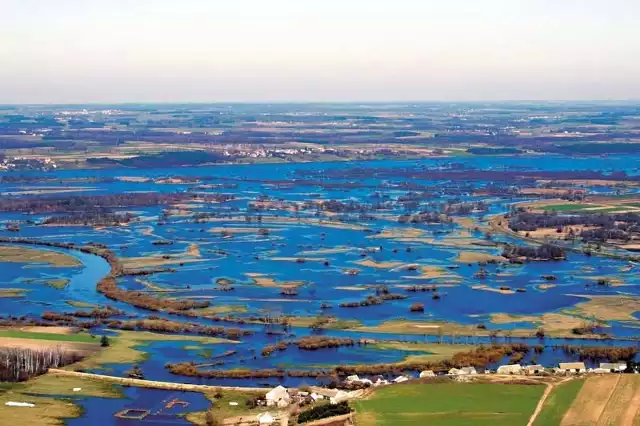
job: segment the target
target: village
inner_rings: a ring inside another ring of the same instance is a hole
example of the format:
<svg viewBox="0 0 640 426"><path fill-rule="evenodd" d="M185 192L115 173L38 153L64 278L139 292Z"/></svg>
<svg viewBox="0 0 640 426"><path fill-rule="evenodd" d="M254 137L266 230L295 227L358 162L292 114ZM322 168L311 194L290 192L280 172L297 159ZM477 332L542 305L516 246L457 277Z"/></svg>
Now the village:
<svg viewBox="0 0 640 426"><path fill-rule="evenodd" d="M451 368L447 373L437 374L431 370L424 370L416 377L409 375L400 375L391 380L379 375L368 378L362 378L357 375L348 376L339 387L356 390L331 389L315 386L309 387L304 390L284 387L280 385L266 392L264 398L260 398L256 401L256 405L272 410L263 412L253 417L241 417L233 420L239 423L224 423L244 426L253 425L287 424L286 419L283 423L283 417L288 418L291 413L298 412L300 408L317 404L317 406L330 405L335 406L341 404L348 408L348 402L364 398L371 394L370 388L395 385L412 381L421 383L428 387L430 378L438 378L449 379L456 382L470 382L475 378L514 378L518 376L561 377L565 380L586 375L594 375L624 373L639 374L639 369L635 368L629 368L626 362L601 362L597 368L587 368L584 362L559 363L557 367L547 368L541 365L529 365L509 364L499 366L496 370L480 369L471 366L459 368ZM331 417L337 424L346 425L354 424L351 416L344 414ZM317 425L324 423L330 419L324 416L324 420ZM347 414L352 411L349 407ZM309 425L316 424L312 421Z"/></svg>

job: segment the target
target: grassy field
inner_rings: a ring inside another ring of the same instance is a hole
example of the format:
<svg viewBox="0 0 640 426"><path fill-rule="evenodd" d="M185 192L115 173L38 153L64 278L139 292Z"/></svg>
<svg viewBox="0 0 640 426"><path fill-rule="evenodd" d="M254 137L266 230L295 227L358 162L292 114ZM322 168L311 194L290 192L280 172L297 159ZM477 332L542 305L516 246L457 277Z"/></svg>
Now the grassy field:
<svg viewBox="0 0 640 426"><path fill-rule="evenodd" d="M67 334L44 333L38 332L34 332L12 329L0 330L0 338L5 337L12 338L31 339L53 341L87 343L99 343L99 337L93 337L87 333Z"/></svg>
<svg viewBox="0 0 640 426"><path fill-rule="evenodd" d="M32 263L33 264L48 264L55 267L74 267L82 265L78 259L70 255L52 250L47 250L37 249L20 246L0 245L0 262Z"/></svg>
<svg viewBox="0 0 640 426"><path fill-rule="evenodd" d="M64 289L70 281L69 279L53 279L46 281L46 284L51 287L57 289Z"/></svg>
<svg viewBox="0 0 640 426"><path fill-rule="evenodd" d="M88 396L112 398L117 398L122 397L121 391L112 383L80 377L64 376L51 373L48 373L32 379L26 382L13 384L13 390L23 393L58 396ZM73 392L73 388L81 388L80 392Z"/></svg>
<svg viewBox="0 0 640 426"><path fill-rule="evenodd" d="M536 419L534 426L546 426L559 425L566 412L572 404L584 384L584 380L580 379L567 382L556 386L546 400L541 411Z"/></svg>
<svg viewBox="0 0 640 426"><path fill-rule="evenodd" d="M598 205L588 204L558 204L554 205L550 205L542 207L545 211L560 212L565 212L576 211L598 207Z"/></svg>
<svg viewBox="0 0 640 426"><path fill-rule="evenodd" d="M564 212L569 212L584 211L588 209L594 209L592 210L588 210L589 213L612 213L630 210L639 207L633 204L628 204L620 206L612 206L608 207L604 204L558 204L556 205L551 205L543 206L542 209L546 211L563 213Z"/></svg>
<svg viewBox="0 0 640 426"><path fill-rule="evenodd" d="M68 401L47 397L27 395L12 391L0 392L0 414L1 424L8 425L19 425L60 426L64 424L62 419L78 417L82 412L81 408ZM9 401L16 401L34 403L35 407L28 408L16 407L8 407L4 404Z"/></svg>
<svg viewBox="0 0 640 426"><path fill-rule="evenodd" d="M264 397L264 392L251 392L224 390L215 394L204 394L212 403L211 409L216 419L222 419L230 417L245 416L254 421L257 414L265 411L265 407L259 407L252 409L248 409L246 404L248 400L252 399L258 396ZM186 415L186 419L194 424L205 425L205 411L190 413ZM235 406L229 405L230 402L238 402ZM273 410L270 411L274 414Z"/></svg>
<svg viewBox="0 0 640 426"><path fill-rule="evenodd" d="M23 424L36 425L63 425L65 419L81 416L82 409L64 398L68 396L80 397L85 396L112 398L121 398L122 394L117 387L109 383L83 378L61 376L49 373L25 382L19 383L0 383L0 425L15 425ZM26 408L5 406L6 401L16 401L34 403L35 407ZM73 388L81 388L80 392L73 392Z"/></svg>
<svg viewBox="0 0 640 426"><path fill-rule="evenodd" d="M30 291L30 290L25 289L13 288L3 288L5 289L0 289L0 298L12 298L23 297L26 293Z"/></svg>
<svg viewBox="0 0 640 426"><path fill-rule="evenodd" d="M97 305L81 301L69 300L67 300L66 303L71 306L73 307L80 308L96 308L99 306Z"/></svg>
<svg viewBox="0 0 640 426"><path fill-rule="evenodd" d="M445 344L423 343L395 342L384 342L366 347L377 350L398 350L411 352L416 354L409 355L406 360L408 362L433 362L442 360L451 359L456 353L469 351L477 347L472 345L453 345Z"/></svg>
<svg viewBox="0 0 640 426"><path fill-rule="evenodd" d="M159 334L150 332L130 331L119 331L117 337L111 338L111 345L108 347L79 362L66 367L71 370L101 368L105 364L112 364L135 363L144 360L147 355L143 350L137 349L155 341L176 341L191 342L205 344L212 344L226 342L230 343L233 341L212 337L180 335Z"/></svg>
<svg viewBox="0 0 640 426"><path fill-rule="evenodd" d="M526 424L544 390L544 385L499 384L423 383L412 383L380 388L368 399L354 402L358 425L397 425L472 426L509 426Z"/></svg>

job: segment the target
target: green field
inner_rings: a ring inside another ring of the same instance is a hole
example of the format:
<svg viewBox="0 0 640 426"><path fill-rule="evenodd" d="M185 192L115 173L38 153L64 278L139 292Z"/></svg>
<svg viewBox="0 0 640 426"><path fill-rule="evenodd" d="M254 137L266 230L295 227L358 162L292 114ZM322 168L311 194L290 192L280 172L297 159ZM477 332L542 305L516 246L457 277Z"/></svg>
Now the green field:
<svg viewBox="0 0 640 426"><path fill-rule="evenodd" d="M555 212L571 212L597 208L600 206L596 204L560 204L558 205L550 205L542 207L544 211ZM589 210L588 213L595 213L593 214L602 213L602 214L609 213L614 213L620 211L624 211L629 210L629 207L635 207L631 205L625 205L623 206L615 206L593 210Z"/></svg>
<svg viewBox="0 0 640 426"><path fill-rule="evenodd" d="M544 391L544 385L492 384L473 383L469 384L444 382L446 383L414 383L390 386L377 389L371 398L354 402L358 425L393 425L476 426L504 426L525 425Z"/></svg>
<svg viewBox="0 0 640 426"><path fill-rule="evenodd" d="M0 330L0 337L30 339L71 342L86 343L99 343L100 339L85 333L69 334L59 334L49 333L31 332L19 330L15 330Z"/></svg>
<svg viewBox="0 0 640 426"><path fill-rule="evenodd" d="M598 207L597 205L589 204L559 204L555 205L551 205L545 206L543 208L545 211L560 212L576 211Z"/></svg>
<svg viewBox="0 0 640 426"><path fill-rule="evenodd" d="M559 425L565 413L572 404L578 393L583 386L584 380L573 380L563 384L556 386L546 400L541 411L535 421L533 426L550 426Z"/></svg>
<svg viewBox="0 0 640 426"><path fill-rule="evenodd" d="M627 207L623 206L620 206L616 207L611 207L595 210L591 211L594 213L603 213L601 214L610 213L615 213L620 212L627 211L630 209Z"/></svg>

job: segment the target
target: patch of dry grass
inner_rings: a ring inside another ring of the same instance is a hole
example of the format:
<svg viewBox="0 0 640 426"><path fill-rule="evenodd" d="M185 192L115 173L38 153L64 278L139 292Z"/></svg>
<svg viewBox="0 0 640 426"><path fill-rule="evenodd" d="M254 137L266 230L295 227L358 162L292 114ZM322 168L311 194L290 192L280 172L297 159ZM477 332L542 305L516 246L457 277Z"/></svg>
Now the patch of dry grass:
<svg viewBox="0 0 640 426"><path fill-rule="evenodd" d="M63 253L51 250L37 249L22 246L0 245L0 262L24 263L33 264L47 264L54 267L74 267L81 266L81 262L73 256Z"/></svg>

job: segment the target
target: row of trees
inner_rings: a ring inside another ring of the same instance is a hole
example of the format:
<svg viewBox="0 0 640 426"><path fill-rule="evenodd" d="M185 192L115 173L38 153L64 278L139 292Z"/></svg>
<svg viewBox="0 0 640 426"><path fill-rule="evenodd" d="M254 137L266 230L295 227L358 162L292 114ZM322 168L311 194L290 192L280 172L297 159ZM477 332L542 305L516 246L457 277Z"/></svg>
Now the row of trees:
<svg viewBox="0 0 640 426"><path fill-rule="evenodd" d="M89 195L39 198L33 197L0 197L0 211L11 212L21 212L31 214L54 213L75 213L102 212L117 208L149 206L182 203L187 202L197 198L199 202L222 202L234 199L234 195L228 194L211 193L203 194L175 193L144 192L146 193L127 193L100 195Z"/></svg>
<svg viewBox="0 0 640 426"><path fill-rule="evenodd" d="M504 248L502 255L507 258L512 259L523 257L532 260L560 260L566 258L566 252L563 248L548 244L544 244L540 246L523 246L507 244Z"/></svg>
<svg viewBox="0 0 640 426"><path fill-rule="evenodd" d="M46 373L49 368L58 368L78 361L83 358L79 353L67 350L61 347L54 347L45 349L37 350L25 348L0 348L0 381L11 382L18 382L27 380L38 375Z"/></svg>
<svg viewBox="0 0 640 426"><path fill-rule="evenodd" d="M512 215L509 221L509 227L514 231L534 231L540 228L556 228L561 229L568 226L582 225L607 229L627 229L628 225L637 226L640 222L640 214L634 213L607 214L599 213L572 213L571 215L545 212L543 213L535 213L519 210L516 214Z"/></svg>

